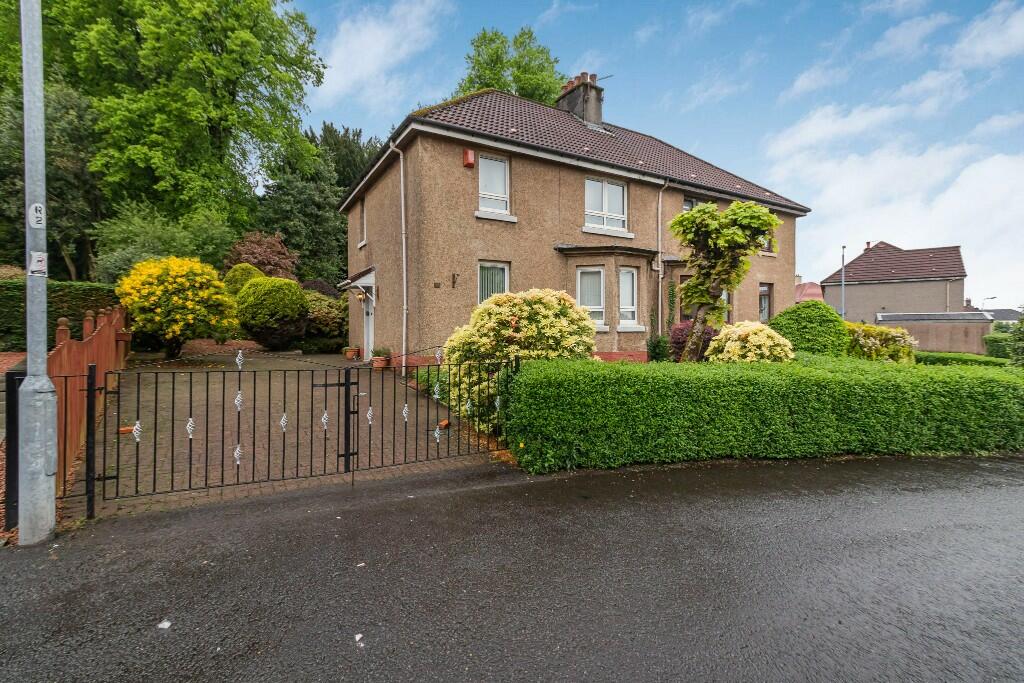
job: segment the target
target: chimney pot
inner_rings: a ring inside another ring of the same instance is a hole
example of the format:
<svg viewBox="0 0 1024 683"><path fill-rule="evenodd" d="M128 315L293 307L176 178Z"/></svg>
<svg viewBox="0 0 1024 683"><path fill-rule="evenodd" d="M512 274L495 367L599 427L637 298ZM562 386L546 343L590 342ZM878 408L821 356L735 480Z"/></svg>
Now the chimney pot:
<svg viewBox="0 0 1024 683"><path fill-rule="evenodd" d="M597 74L591 73L589 79L591 83L596 84L598 79Z"/></svg>
<svg viewBox="0 0 1024 683"><path fill-rule="evenodd" d="M871 245L871 243L872 242L868 241L866 243L866 249L870 249Z"/></svg>
<svg viewBox="0 0 1024 683"><path fill-rule="evenodd" d="M580 76L581 80L585 81L589 81L589 76L588 72L584 71L580 73Z"/></svg>

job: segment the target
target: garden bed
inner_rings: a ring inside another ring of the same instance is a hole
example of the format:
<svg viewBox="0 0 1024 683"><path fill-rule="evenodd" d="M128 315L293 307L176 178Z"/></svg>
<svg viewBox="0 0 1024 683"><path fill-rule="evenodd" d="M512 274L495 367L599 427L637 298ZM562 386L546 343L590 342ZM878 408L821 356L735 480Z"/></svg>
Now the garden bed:
<svg viewBox="0 0 1024 683"><path fill-rule="evenodd" d="M523 468L533 473L585 467L607 468L636 463L661 463L718 458L778 458L857 454L938 454L1024 451L1024 372L1016 369L960 366L930 367L802 355L792 363L680 364L616 364L587 361L533 361L524 363L513 380L505 430L510 448Z"/></svg>

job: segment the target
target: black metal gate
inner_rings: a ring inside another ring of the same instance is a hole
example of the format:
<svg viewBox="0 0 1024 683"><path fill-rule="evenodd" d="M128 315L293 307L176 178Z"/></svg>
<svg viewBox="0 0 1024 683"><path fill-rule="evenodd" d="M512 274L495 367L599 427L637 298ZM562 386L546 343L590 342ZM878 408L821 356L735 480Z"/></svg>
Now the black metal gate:
<svg viewBox="0 0 1024 683"><path fill-rule="evenodd" d="M375 368L366 365L332 366L297 358L289 363L313 367L279 368L280 357L264 356L246 359L240 352L230 369L188 369L144 368L111 372L88 388L90 429L72 479L80 483L74 491L68 488L58 493L85 497L85 516L94 516L96 502L307 478L334 477L354 483L357 472L501 450L507 384L518 363L498 362ZM16 492L8 488L6 498L16 506ZM8 401L8 412L17 401Z"/></svg>

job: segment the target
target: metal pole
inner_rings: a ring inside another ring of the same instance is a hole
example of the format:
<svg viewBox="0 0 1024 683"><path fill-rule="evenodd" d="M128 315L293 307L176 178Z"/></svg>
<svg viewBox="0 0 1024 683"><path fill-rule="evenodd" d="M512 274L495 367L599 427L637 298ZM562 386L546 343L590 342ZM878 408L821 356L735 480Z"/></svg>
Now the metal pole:
<svg viewBox="0 0 1024 683"><path fill-rule="evenodd" d="M55 496L55 479L57 463L56 432L56 397L54 387L47 373L47 267L43 64L40 0L21 0L21 42L23 77L23 101L26 228L26 311L27 375L19 390L19 544L29 545L45 541L53 534L56 519Z"/></svg>
<svg viewBox="0 0 1024 683"><path fill-rule="evenodd" d="M841 309L840 313L843 320L846 320L845 299L845 255L846 245L842 245L841 277Z"/></svg>

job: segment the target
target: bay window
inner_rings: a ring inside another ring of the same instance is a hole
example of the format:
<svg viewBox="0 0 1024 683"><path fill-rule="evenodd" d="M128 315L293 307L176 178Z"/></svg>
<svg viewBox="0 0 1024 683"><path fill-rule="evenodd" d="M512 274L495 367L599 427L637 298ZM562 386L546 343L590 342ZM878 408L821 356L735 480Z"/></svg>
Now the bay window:
<svg viewBox="0 0 1024 683"><path fill-rule="evenodd" d="M577 302L580 306L588 311L591 318L599 327L604 325L605 316L604 287L604 269L596 268L578 268L577 273Z"/></svg>

